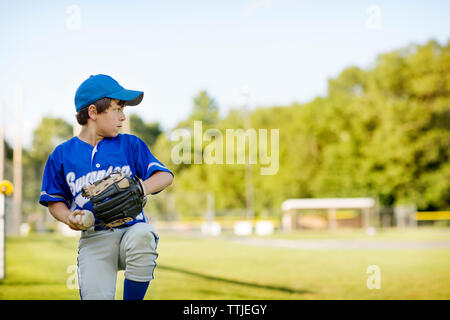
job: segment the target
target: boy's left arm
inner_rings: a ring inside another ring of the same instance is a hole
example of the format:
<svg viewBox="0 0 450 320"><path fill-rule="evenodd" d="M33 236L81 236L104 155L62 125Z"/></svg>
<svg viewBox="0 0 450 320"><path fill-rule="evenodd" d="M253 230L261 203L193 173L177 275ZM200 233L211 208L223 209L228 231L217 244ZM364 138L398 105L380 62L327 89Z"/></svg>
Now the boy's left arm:
<svg viewBox="0 0 450 320"><path fill-rule="evenodd" d="M153 194L163 190L171 184L173 180L173 176L171 173L163 171L157 171L156 173L152 174L152 176L143 182L146 196L147 195Z"/></svg>
<svg viewBox="0 0 450 320"><path fill-rule="evenodd" d="M168 168L155 158L144 141L135 136L129 135L125 137L131 138L131 152L134 156L134 165L136 169L136 175L143 180L143 184L145 195L155 194L163 190L171 184L174 177Z"/></svg>

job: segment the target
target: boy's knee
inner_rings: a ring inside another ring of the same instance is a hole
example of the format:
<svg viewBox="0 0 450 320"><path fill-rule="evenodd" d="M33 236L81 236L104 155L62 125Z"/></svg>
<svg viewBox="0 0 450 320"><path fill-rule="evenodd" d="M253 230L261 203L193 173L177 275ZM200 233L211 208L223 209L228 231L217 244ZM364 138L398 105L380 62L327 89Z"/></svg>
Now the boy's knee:
<svg viewBox="0 0 450 320"><path fill-rule="evenodd" d="M156 266L156 261L158 254L156 248L157 248L158 236L149 225L137 226L132 231L131 228L126 232L131 231L127 236L127 242L125 246L124 259L125 257L125 276L127 279L140 282L145 281L149 281L153 279L153 272Z"/></svg>
<svg viewBox="0 0 450 320"><path fill-rule="evenodd" d="M129 243L128 245L129 249L134 248L144 249L145 248L149 248L152 250L156 250L157 241L157 237L149 226L142 224L142 226L138 226L133 230L129 230L133 232L130 236Z"/></svg>

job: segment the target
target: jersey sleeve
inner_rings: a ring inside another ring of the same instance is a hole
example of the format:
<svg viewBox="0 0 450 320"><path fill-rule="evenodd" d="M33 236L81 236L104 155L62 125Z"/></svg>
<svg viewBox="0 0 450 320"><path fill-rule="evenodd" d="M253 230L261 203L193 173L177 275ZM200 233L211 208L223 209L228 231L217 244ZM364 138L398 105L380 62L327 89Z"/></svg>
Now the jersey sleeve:
<svg viewBox="0 0 450 320"><path fill-rule="evenodd" d="M59 165L53 152L49 157L46 164L43 177L41 192L39 202L42 205L48 207L48 201L60 202L64 202L69 209L73 198L67 185L65 182L63 173L61 170L61 163Z"/></svg>
<svg viewBox="0 0 450 320"><path fill-rule="evenodd" d="M167 167L154 157L146 144L140 138L136 137L133 146L133 153L135 156L135 163L136 173L142 180L146 180L158 171L162 171L167 172L173 175L173 174Z"/></svg>

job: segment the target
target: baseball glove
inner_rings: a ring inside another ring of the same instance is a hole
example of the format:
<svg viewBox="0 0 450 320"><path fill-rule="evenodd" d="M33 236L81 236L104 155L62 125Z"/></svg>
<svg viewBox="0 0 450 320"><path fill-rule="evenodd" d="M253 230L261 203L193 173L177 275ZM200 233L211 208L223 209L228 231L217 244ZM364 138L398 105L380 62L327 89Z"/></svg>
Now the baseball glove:
<svg viewBox="0 0 450 320"><path fill-rule="evenodd" d="M113 172L91 185L84 186L82 189L82 196L89 198L92 204L94 216L102 225L110 228L117 227L133 220L137 215L141 213L147 201L147 197L144 193L144 188L141 180L135 177L129 177L120 172Z"/></svg>

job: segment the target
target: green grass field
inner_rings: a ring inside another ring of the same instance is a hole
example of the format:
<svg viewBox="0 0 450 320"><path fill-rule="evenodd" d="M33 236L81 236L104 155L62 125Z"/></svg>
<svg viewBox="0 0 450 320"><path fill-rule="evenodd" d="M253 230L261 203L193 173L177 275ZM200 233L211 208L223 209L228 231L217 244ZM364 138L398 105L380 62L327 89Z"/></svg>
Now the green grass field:
<svg viewBox="0 0 450 320"><path fill-rule="evenodd" d="M427 299L450 299L450 249L340 250L308 250L252 246L229 241L229 236L215 238L160 232L158 267L145 299L206 299L210 300L227 299ZM0 299L79 299L78 291L74 285L78 238L69 238L54 234L45 235L33 234L26 238L7 238L7 278L0 281ZM390 230L371 237L360 231L306 232L272 235L266 239L361 239L403 241L429 241L450 240L450 231L446 229L424 229L400 231ZM367 289L367 267L376 264L380 269L381 289ZM121 300L123 289L123 272L118 273L116 298Z"/></svg>

